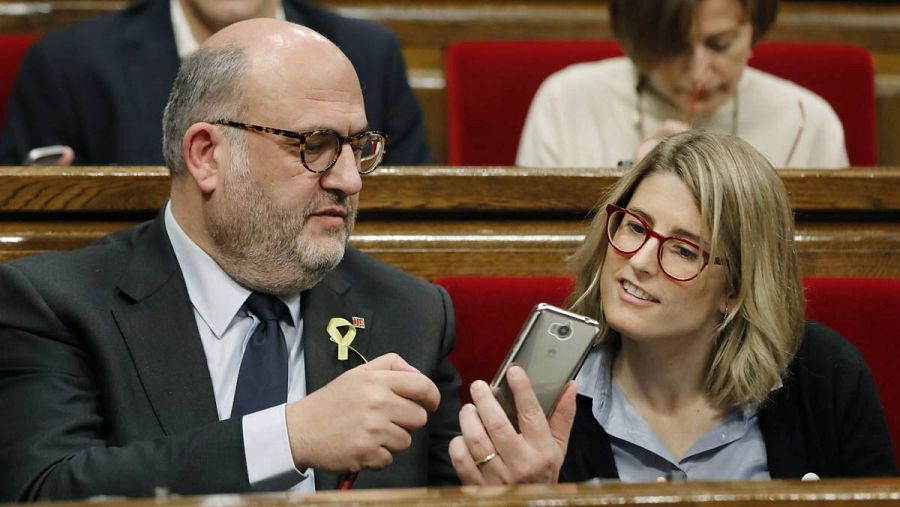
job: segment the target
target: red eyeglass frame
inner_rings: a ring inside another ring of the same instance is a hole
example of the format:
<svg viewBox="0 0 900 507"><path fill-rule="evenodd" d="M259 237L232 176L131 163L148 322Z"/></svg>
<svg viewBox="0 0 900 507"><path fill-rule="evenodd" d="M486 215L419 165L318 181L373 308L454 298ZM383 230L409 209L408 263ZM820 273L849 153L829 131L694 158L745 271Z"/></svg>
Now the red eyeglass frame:
<svg viewBox="0 0 900 507"><path fill-rule="evenodd" d="M686 282L694 279L701 274L710 262L710 256L707 251L694 242L678 236L663 236L652 229L652 227L640 216L622 207L609 203L606 207L607 218L606 223L606 230L608 243L615 251L621 255L628 257L640 251L651 237L658 240L657 255L657 260L659 268L666 276L674 281L681 282ZM703 264L696 274L688 278L679 278L671 274L663 267L662 260L662 245L668 240L676 240L688 244L698 249L701 253L703 257ZM638 220L644 227L645 232L643 241L637 248L631 251L626 251L617 247L610 236L610 222L612 214L616 212L621 212ZM723 264L722 259L717 257L712 260L714 264Z"/></svg>

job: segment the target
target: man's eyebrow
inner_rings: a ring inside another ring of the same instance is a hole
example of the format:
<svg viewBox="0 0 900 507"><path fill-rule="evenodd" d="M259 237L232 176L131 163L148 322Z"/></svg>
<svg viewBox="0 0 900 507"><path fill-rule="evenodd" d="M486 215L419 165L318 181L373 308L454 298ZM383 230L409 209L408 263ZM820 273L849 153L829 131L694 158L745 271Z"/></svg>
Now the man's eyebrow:
<svg viewBox="0 0 900 507"><path fill-rule="evenodd" d="M343 135L340 131L333 128L320 125L313 125L309 126L305 126L302 128L298 128L295 132L299 133L303 133L308 132L319 130L326 130L338 133L339 135ZM360 129L355 131L351 131L348 135L352 136L368 131L373 130L368 124Z"/></svg>

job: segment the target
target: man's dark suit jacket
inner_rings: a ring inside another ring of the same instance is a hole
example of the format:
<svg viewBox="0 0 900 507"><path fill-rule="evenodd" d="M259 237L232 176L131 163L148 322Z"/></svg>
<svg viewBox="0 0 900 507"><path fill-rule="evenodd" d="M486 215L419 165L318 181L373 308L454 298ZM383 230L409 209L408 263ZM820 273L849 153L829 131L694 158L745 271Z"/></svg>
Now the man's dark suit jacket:
<svg viewBox="0 0 900 507"><path fill-rule="evenodd" d="M0 164L20 165L30 148L56 144L69 144L76 153L75 164L84 165L164 165L161 144L162 113L179 64L169 9L169 0L146 0L128 8L49 34L34 45L24 59L11 98L8 120L0 138ZM408 83L400 45L393 33L377 24L341 16L303 0L283 0L286 19L318 31L338 45L352 62L360 78L369 126L387 132L391 138L385 161L388 165L427 164L433 161L424 136L424 121L419 103Z"/></svg>
<svg viewBox="0 0 900 507"><path fill-rule="evenodd" d="M112 235L82 250L36 256L0 264L0 471L0 502L46 499L82 498L95 495L150 496L158 485L183 494L249 491L240 418L219 421L210 376L185 282L160 218ZM441 390L442 402L425 427L413 433L411 448L394 456L394 464L381 471L362 471L354 487L410 487L451 484L457 480L448 455L448 442L457 432L459 378L447 358L456 338L451 303L445 291L349 248L341 264L301 298L307 387L310 393L361 361L352 355L350 361L337 362L337 349L324 330L332 317L364 317L366 329L360 329L352 346L369 359L394 351L433 380ZM335 488L339 479L335 474L315 473L317 490Z"/></svg>

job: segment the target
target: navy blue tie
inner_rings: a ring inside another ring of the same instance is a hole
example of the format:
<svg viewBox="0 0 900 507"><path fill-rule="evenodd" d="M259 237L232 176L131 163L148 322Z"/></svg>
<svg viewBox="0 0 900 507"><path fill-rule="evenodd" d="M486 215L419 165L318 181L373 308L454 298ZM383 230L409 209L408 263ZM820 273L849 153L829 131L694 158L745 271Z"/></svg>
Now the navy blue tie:
<svg viewBox="0 0 900 507"><path fill-rule="evenodd" d="M288 316L288 310L284 303L274 296L253 292L243 306L260 320L245 349L239 371L231 417L238 417L284 403L287 399L288 383L288 352L279 322Z"/></svg>

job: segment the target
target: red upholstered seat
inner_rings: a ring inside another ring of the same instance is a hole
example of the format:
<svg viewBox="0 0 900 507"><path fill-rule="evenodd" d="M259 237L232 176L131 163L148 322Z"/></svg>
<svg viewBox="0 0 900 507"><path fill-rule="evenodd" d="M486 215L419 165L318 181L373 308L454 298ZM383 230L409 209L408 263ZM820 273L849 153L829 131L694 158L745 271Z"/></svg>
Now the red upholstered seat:
<svg viewBox="0 0 900 507"><path fill-rule="evenodd" d="M900 462L900 279L840 278L806 278L805 282L807 299L807 317L825 324L840 333L858 348L872 372L878 388L885 414L888 420L898 462Z"/></svg>
<svg viewBox="0 0 900 507"><path fill-rule="evenodd" d="M571 64L620 56L624 54L615 41L561 40L537 41L464 41L449 44L445 57L448 131L448 160L451 165L513 165L521 133L531 101L540 84L551 74Z"/></svg>
<svg viewBox="0 0 900 507"><path fill-rule="evenodd" d="M477 378L490 382L511 344L523 325L530 310L540 301L561 306L573 288L573 280L567 277L445 277L434 281L447 290L453 301L458 341L450 357L463 379L463 387L460 394L464 402L469 401L468 385Z"/></svg>
<svg viewBox="0 0 900 507"><path fill-rule="evenodd" d="M17 75L20 64L28 48L39 38L38 34L24 33L26 34L0 34L0 133L7 122L7 114L11 91Z"/></svg>
<svg viewBox="0 0 900 507"><path fill-rule="evenodd" d="M445 58L447 101L448 158L451 165L513 165L522 128L532 99L539 85L552 73L573 63L622 56L622 51L614 41L584 40L534 40L530 41L466 41L449 44ZM761 43L755 49L750 65L795 82L819 94L833 106L844 126L846 143L851 164L859 166L877 165L877 144L874 87L874 70L870 54L866 49L846 45L815 43Z"/></svg>
<svg viewBox="0 0 900 507"><path fill-rule="evenodd" d="M561 306L573 287L573 281L566 277L444 277L434 282L446 288L452 299L455 310L458 340L451 359L459 371L463 381L461 396L464 402L469 401L468 385L477 378L490 381L533 306L541 301ZM806 287L808 318L825 324L839 332L859 349L874 375L895 444L895 451L900 461L900 359L898 348L900 341L900 279L826 278L807 278L804 282Z"/></svg>
<svg viewBox="0 0 900 507"><path fill-rule="evenodd" d="M824 43L761 43L755 48L749 64L753 67L794 82L818 94L830 104L840 118L844 128L845 141L851 166L877 166L877 133L873 59L867 49L855 46Z"/></svg>

